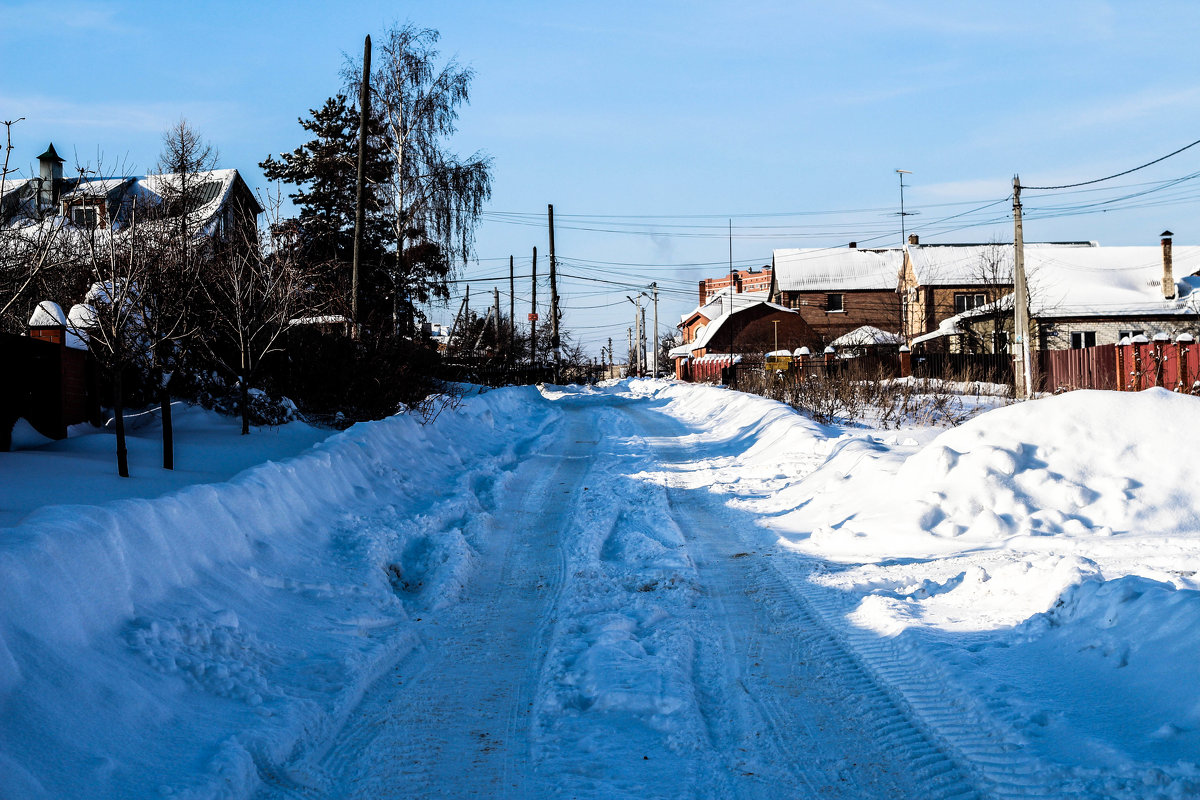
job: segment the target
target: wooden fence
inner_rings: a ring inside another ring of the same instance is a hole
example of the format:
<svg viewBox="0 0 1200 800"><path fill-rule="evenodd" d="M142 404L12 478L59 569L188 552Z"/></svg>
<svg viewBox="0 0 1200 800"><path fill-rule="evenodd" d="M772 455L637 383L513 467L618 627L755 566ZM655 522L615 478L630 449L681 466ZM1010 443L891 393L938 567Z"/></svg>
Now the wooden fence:
<svg viewBox="0 0 1200 800"><path fill-rule="evenodd" d="M96 371L86 352L65 347L60 341L0 333L0 452L10 449L12 427L19 418L24 418L40 433L50 438L61 439L67 437L67 426L89 421L99 422L99 401Z"/></svg>
<svg viewBox="0 0 1200 800"><path fill-rule="evenodd" d="M1038 358L1039 384L1042 391L1058 392L1076 389L1101 389L1118 390L1117 345L1109 344L1077 349L1040 351Z"/></svg>

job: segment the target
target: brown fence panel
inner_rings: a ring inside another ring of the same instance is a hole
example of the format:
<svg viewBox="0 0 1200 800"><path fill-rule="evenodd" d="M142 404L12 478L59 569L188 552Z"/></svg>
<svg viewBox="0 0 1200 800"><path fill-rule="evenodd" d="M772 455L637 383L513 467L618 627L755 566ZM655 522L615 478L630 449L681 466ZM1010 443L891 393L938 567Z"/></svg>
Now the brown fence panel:
<svg viewBox="0 0 1200 800"><path fill-rule="evenodd" d="M1055 392L1076 389L1117 389L1116 358L1116 345L1109 344L1077 349L1041 351L1039 359L1041 384L1043 391Z"/></svg>

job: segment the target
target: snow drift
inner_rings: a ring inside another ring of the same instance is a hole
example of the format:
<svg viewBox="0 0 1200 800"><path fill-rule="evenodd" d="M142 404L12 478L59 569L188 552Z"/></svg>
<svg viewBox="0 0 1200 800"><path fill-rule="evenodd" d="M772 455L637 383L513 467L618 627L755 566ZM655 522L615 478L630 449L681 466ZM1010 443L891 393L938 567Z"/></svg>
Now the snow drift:
<svg viewBox="0 0 1200 800"><path fill-rule="evenodd" d="M409 613L449 599L470 573L474 538L481 520L479 498L558 413L531 388L480 394L426 426L408 415L355 426L293 459L253 467L225 483L194 486L153 500L123 500L99 506L52 506L37 511L12 528L0 529L0 709L0 797L244 797L275 764L334 725L378 673L410 645Z"/></svg>

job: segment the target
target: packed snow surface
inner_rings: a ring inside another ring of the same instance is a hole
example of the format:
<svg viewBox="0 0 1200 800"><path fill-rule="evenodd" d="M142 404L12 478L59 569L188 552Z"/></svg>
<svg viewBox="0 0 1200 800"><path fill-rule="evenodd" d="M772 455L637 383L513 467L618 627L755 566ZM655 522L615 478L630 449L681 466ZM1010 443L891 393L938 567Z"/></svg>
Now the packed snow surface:
<svg viewBox="0 0 1200 800"><path fill-rule="evenodd" d="M957 428L889 431L823 427L780 404L718 388L628 380L596 388L516 388L477 393L427 424L404 414L331 436L289 424L271 438L232 439L195 411L191 453L207 467L168 480L154 475L147 433L137 489L100 474L101 434L94 435L96 468L86 468L92 436L0 456L0 616L0 797L372 798L389 796L634 797L989 797L1175 798L1200 796L1200 504L1189 469L1200 442L1200 399L1155 390L1134 394L1079 392L988 411ZM79 475L70 507L36 489L51 474L66 488ZM114 485L126 500L98 501Z"/></svg>

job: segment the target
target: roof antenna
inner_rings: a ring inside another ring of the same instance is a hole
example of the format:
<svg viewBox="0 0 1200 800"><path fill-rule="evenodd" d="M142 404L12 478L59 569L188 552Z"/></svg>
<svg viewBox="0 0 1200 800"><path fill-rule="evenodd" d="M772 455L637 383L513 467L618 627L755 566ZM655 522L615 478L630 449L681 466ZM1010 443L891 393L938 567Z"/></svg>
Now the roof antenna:
<svg viewBox="0 0 1200 800"><path fill-rule="evenodd" d="M905 217L919 212L905 212L904 207L904 188L903 175L913 173L910 171L896 168L895 172L899 175L900 185L900 210L899 215L901 218L901 231L902 235L901 242L902 247L907 243L907 239L905 227Z"/></svg>

